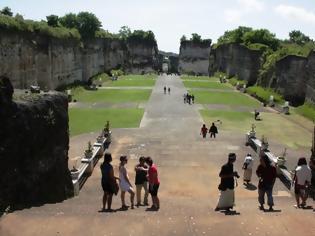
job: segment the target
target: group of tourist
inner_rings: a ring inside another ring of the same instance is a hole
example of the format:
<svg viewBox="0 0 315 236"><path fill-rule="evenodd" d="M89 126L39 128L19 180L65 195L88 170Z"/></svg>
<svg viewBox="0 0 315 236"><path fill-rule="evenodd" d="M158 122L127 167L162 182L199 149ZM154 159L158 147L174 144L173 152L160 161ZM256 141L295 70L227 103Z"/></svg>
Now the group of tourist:
<svg viewBox="0 0 315 236"><path fill-rule="evenodd" d="M306 158L302 157L298 161L296 169L295 168L292 187L294 191L296 199L296 208L302 208L306 207L306 199L310 196L315 200L314 196L315 174L315 160L311 159L309 167L307 164ZM229 211L235 206L235 198L234 189L237 185L235 179L240 177L234 169L233 163L236 161L236 154L231 152L228 156L228 162L223 165L219 174L221 181L218 187L220 194L219 200L215 210L218 211L222 210ZM258 186L258 194L259 210L265 210L264 206L265 202L265 195L267 195L267 204L269 207L269 211L273 211L274 202L272 192L277 176L276 168L272 164L268 156L264 154L260 158L260 163L256 170L256 174L259 179ZM252 158L251 154L247 154L244 161L242 169L244 170L243 180L245 186L249 186L252 176L253 163L254 159Z"/></svg>
<svg viewBox="0 0 315 236"><path fill-rule="evenodd" d="M170 95L171 90L169 86L168 89L165 85L163 89L164 90L164 94L166 94L167 91L169 95Z"/></svg>
<svg viewBox="0 0 315 236"><path fill-rule="evenodd" d="M102 211L106 211L110 212L114 211L111 207L113 194L117 195L120 188L121 194L121 201L122 205L121 210L126 210L130 207L126 205L125 199L125 195L127 191L130 195L131 209L134 209L134 204L135 192L132 184L130 180L126 166L128 162L127 156L120 156L119 173L119 177L115 177L113 167L110 163L112 162L112 155L109 153L105 153L104 158L104 162L100 165L102 176L101 184L104 192L103 199L103 204ZM152 205L150 210L159 210L160 206L158 195L158 191L160 183L158 175L158 170L151 157L140 157L139 164L136 165L135 170L136 174L135 178L137 207L142 206L148 206L148 195L150 192L152 199ZM142 187L144 190L144 195L143 204L141 204L141 195Z"/></svg>
<svg viewBox="0 0 315 236"><path fill-rule="evenodd" d="M184 104L186 104L186 103L190 105L193 104L194 104L195 100L195 98L193 94L189 94L188 92L183 95L184 99Z"/></svg>
<svg viewBox="0 0 315 236"><path fill-rule="evenodd" d="M209 127L210 138L216 138L216 134L218 134L218 130L214 123L213 122L210 128ZM202 137L205 138L206 138L207 132L208 134L208 129L205 124L203 124L200 131L200 135L204 136Z"/></svg>

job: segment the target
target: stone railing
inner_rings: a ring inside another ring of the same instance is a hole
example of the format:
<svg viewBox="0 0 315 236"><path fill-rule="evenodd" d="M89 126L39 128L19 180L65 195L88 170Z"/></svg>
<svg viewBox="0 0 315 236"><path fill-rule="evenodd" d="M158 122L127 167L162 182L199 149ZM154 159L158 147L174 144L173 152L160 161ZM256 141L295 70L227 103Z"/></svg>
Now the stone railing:
<svg viewBox="0 0 315 236"><path fill-rule="evenodd" d="M72 184L73 182L74 190L74 194L75 196L79 195L79 192L82 187L87 179L92 173L94 169L94 167L97 163L99 159L103 154L105 152L105 148L106 144L109 144L111 139L111 131L105 136L99 136L96 141L93 145L92 150L92 154L90 158L89 158L85 156L81 159L81 163L79 167L78 167L76 171L71 170Z"/></svg>
<svg viewBox="0 0 315 236"><path fill-rule="evenodd" d="M250 132L246 133L246 146L250 146L260 157L263 154L267 155L272 164L276 167L278 176L280 178L287 188L290 188L293 180L291 174L287 169L285 165L285 158L284 156L280 156L278 157L268 150L268 143L262 141L256 138L256 133L253 127Z"/></svg>

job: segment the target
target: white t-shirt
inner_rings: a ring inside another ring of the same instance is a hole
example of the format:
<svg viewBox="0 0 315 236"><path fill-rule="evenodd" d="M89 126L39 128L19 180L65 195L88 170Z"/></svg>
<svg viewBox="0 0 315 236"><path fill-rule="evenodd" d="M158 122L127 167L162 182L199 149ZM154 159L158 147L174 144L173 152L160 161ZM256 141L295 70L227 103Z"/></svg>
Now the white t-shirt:
<svg viewBox="0 0 315 236"><path fill-rule="evenodd" d="M247 169L252 169L253 167L253 158L250 156L246 156L244 162L245 163L247 164Z"/></svg>
<svg viewBox="0 0 315 236"><path fill-rule="evenodd" d="M296 173L297 181L296 183L300 185L305 185L305 183L306 181L310 183L311 182L312 174L311 170L308 165L301 165L303 166L298 166L296 169Z"/></svg>

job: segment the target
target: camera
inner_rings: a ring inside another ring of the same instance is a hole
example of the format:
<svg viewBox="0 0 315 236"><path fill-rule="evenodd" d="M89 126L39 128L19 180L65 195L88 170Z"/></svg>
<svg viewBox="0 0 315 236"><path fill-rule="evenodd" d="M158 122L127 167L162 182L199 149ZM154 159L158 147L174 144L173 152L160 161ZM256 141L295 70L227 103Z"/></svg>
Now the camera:
<svg viewBox="0 0 315 236"><path fill-rule="evenodd" d="M239 173L235 171L233 174L236 178L240 178L239 174L237 174Z"/></svg>

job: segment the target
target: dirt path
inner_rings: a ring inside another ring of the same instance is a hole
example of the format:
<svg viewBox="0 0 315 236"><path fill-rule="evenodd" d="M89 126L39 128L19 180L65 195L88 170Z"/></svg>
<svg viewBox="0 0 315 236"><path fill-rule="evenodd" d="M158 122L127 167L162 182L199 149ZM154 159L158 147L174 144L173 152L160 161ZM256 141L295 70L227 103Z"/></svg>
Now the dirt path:
<svg viewBox="0 0 315 236"><path fill-rule="evenodd" d="M161 182L160 190L161 208L159 212L149 212L143 207L125 211L118 211L114 213L100 213L102 192L100 184L101 175L98 163L92 175L88 180L81 191L79 196L57 204L47 204L41 207L35 207L10 214L0 219L0 235L115 235L254 235L315 235L314 214L312 210L297 210L292 207L295 201L278 180L274 192L277 212L270 213L262 212L257 209L257 191L246 190L242 185L241 179L236 190L236 215L227 215L214 211L217 200L218 173L221 165L225 163L229 152L236 152L238 157L235 169L241 173L241 167L244 155L252 150L244 146L244 134L237 134L223 131L215 140L203 139L198 135L202 122L196 106L183 105L182 96L186 90L179 77L163 76L158 78L149 101L146 106L145 113L139 129L113 129L113 141L109 150L114 156L113 164L117 170L118 159L120 154L127 154L130 158L127 168L133 181L134 175L133 167L140 155L151 156L158 165ZM92 133L73 138L71 143L77 141L78 149L82 140L96 136ZM120 197L115 197L113 203L113 209L120 209ZM163 86L171 87L171 95L163 93ZM259 164L256 156L254 168ZM254 177L253 183L257 185L257 178Z"/></svg>

